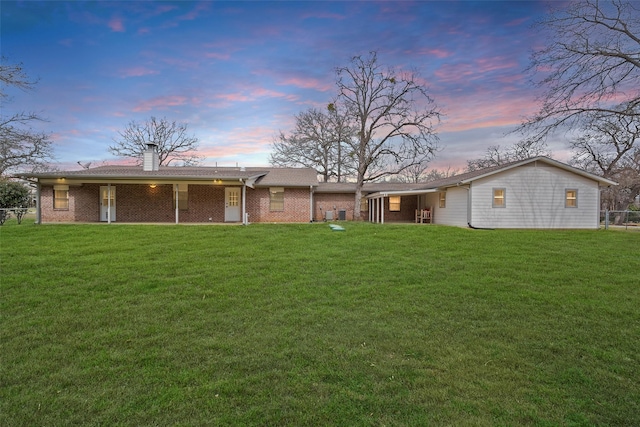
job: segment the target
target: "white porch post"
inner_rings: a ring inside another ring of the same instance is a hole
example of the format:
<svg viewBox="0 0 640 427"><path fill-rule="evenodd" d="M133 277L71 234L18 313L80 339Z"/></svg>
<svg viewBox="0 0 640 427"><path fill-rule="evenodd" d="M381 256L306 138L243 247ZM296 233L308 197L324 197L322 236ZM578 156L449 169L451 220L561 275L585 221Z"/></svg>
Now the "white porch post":
<svg viewBox="0 0 640 427"><path fill-rule="evenodd" d="M368 212L369 222L372 222L372 206L371 199L369 199L367 200L368 206Z"/></svg>
<svg viewBox="0 0 640 427"><path fill-rule="evenodd" d="M314 186L310 185L310 223L312 223L314 219L314 211L313 206L314 208L313 197L313 187Z"/></svg>
<svg viewBox="0 0 640 427"><path fill-rule="evenodd" d="M178 224L179 222L179 186L178 184L174 184L175 196L175 223Z"/></svg>
<svg viewBox="0 0 640 427"><path fill-rule="evenodd" d="M382 196L381 199L381 224L384 224L384 196Z"/></svg>
<svg viewBox="0 0 640 427"><path fill-rule="evenodd" d="M248 221L246 211L246 184L243 180L242 191L242 224L244 225L248 225Z"/></svg>
<svg viewBox="0 0 640 427"><path fill-rule="evenodd" d="M110 224L111 224L111 185L112 184L108 183L107 188L107 223Z"/></svg>
<svg viewBox="0 0 640 427"><path fill-rule="evenodd" d="M41 224L41 185L39 181L37 182L36 191L36 224Z"/></svg>

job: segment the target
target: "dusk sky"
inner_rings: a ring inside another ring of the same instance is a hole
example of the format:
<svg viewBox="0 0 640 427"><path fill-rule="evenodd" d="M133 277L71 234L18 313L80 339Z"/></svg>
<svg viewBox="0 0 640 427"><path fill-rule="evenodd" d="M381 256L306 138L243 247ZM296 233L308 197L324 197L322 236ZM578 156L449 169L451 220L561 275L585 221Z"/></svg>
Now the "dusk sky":
<svg viewBox="0 0 640 427"><path fill-rule="evenodd" d="M272 143L278 132L292 129L295 114L313 107L324 108L336 94L335 67L347 65L351 57L377 50L380 63L404 69L416 69L445 115L437 129L442 149L431 166L437 168L465 168L467 159L481 157L489 145L509 146L519 138L515 135L503 136L536 110L536 90L525 72L532 50L542 47L543 37L532 25L544 16L546 4L539 1L373 2L369 1L191 2L137 2L1 1L1 53L11 63L21 63L30 77L40 79L33 91L8 90L13 99L1 107L6 111L34 111L49 120L37 128L51 133L59 169L78 169L77 162L118 162L106 149L131 120L144 121L152 116L187 123L190 132L199 138L205 165L267 166ZM549 142L556 160L569 160L564 141L560 138Z"/></svg>

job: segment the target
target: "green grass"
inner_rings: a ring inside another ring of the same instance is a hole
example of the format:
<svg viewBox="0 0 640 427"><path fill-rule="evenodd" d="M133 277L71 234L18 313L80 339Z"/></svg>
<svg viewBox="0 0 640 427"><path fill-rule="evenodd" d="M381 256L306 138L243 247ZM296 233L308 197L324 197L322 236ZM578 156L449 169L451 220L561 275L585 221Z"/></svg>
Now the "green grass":
<svg viewBox="0 0 640 427"><path fill-rule="evenodd" d="M432 226L345 223L346 232L331 232L327 224L226 226L80 225L39 226L7 222L0 230L0 426L127 425L272 425L405 426L429 425L474 426L640 426L640 240L637 233L606 231L484 231Z"/></svg>

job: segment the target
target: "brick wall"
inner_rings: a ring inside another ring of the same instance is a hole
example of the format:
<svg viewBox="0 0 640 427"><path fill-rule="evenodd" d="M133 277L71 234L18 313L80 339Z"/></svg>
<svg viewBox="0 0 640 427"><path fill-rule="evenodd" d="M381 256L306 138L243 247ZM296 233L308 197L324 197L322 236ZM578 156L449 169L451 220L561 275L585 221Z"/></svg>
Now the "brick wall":
<svg viewBox="0 0 640 427"><path fill-rule="evenodd" d="M338 219L339 210L346 210L346 220L354 220L355 193L314 193L314 221L323 221L325 218L325 213L328 211L332 211L334 220ZM361 218L364 219L368 218L366 210L365 212L361 212Z"/></svg>
<svg viewBox="0 0 640 427"><path fill-rule="evenodd" d="M43 223L48 222L90 222L99 220L99 206L100 202L99 197L99 185L95 184L87 184L80 186L69 186L69 209L53 209L53 186L42 186L40 194L41 212L41 220Z"/></svg>
<svg viewBox="0 0 640 427"><path fill-rule="evenodd" d="M175 222L175 209L173 205L173 184L157 185L154 189L148 185L126 184L116 184L116 222L148 222L171 223ZM283 212L270 211L269 188L246 188L246 206L250 222L309 222L310 192L308 188L285 188ZM53 210L53 186L45 186L41 187L41 202L42 222L96 222L100 220L100 184L85 184L81 186L69 186L69 210ZM203 185L188 185L188 210L179 210L179 222L210 222L224 222L225 190L223 186ZM327 210L332 210L337 220L339 210L346 210L346 220L354 220L354 193L314 193L313 220L322 221ZM388 198L385 199L385 221L413 221L417 202L416 196L407 196L401 198L401 212L388 212ZM368 220L368 211L362 211L361 219Z"/></svg>
<svg viewBox="0 0 640 427"><path fill-rule="evenodd" d="M268 188L258 188L256 189L247 189L247 210L250 222L310 222L310 190L307 188L300 189L296 188L284 188L284 211L270 211L270 197Z"/></svg>
<svg viewBox="0 0 640 427"><path fill-rule="evenodd" d="M333 218L337 221L339 210L346 210L346 220L354 220L355 193L316 193L314 196L314 220L319 221L324 220L326 211L329 210L333 211ZM405 196L401 198L401 207L399 212L393 212L389 211L389 198L385 198L385 209L384 213L385 221L398 222L415 221L415 211L417 208L417 196ZM366 209L361 212L361 220L368 220L370 214Z"/></svg>

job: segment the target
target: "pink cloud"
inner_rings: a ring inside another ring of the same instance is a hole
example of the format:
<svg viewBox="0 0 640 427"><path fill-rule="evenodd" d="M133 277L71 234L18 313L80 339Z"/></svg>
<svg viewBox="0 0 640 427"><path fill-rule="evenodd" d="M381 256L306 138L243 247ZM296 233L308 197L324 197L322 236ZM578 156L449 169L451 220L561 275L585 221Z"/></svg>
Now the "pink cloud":
<svg viewBox="0 0 640 427"><path fill-rule="evenodd" d="M246 93L239 93L237 92L233 93L219 94L215 96L215 98L231 102L248 102L253 101L259 98L279 98L294 102L299 98L295 95L276 91L259 87L251 90Z"/></svg>
<svg viewBox="0 0 640 427"><path fill-rule="evenodd" d="M435 48L433 49L421 49L415 52L415 54L419 55L434 56L438 58L445 58L449 57L453 55L453 52L444 50L442 49ZM410 53L412 52L407 52Z"/></svg>
<svg viewBox="0 0 640 427"><path fill-rule="evenodd" d="M142 66L137 66L128 69L124 69L120 71L120 77L123 78L134 77L138 77L157 74L160 72L152 70Z"/></svg>
<svg viewBox="0 0 640 427"><path fill-rule="evenodd" d="M237 93L229 93L227 94L221 94L215 95L215 98L233 102L246 102L252 99L246 95Z"/></svg>
<svg viewBox="0 0 640 427"><path fill-rule="evenodd" d="M195 99L191 99L184 96L179 96L175 95L173 96L158 97L143 101L134 107L133 111L138 112L143 112L155 109L163 110L172 107L184 105L188 103L200 103Z"/></svg>
<svg viewBox="0 0 640 427"><path fill-rule="evenodd" d="M230 56L229 54L225 54L213 52L209 52L204 54L205 57L208 58L222 60L227 60L231 57Z"/></svg>
<svg viewBox="0 0 640 427"><path fill-rule="evenodd" d="M318 79L297 77L291 77L280 81L278 84L281 85L289 85L307 89L314 89L323 92L330 91L333 87L333 85L323 82L319 81Z"/></svg>
<svg viewBox="0 0 640 427"><path fill-rule="evenodd" d="M123 32L125 31L124 24L122 19L118 17L113 17L107 24L110 29L114 32Z"/></svg>
<svg viewBox="0 0 640 427"><path fill-rule="evenodd" d="M321 12L309 12L302 15L302 19L308 19L310 18L321 19L344 20L346 17L343 15L335 13Z"/></svg>

